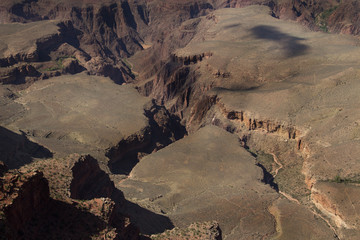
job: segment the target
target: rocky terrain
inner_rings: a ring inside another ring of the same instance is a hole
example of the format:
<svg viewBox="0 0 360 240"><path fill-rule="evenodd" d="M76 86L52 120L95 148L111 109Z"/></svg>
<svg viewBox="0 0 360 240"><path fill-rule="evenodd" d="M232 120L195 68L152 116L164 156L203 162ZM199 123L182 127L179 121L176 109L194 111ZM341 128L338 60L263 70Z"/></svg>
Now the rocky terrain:
<svg viewBox="0 0 360 240"><path fill-rule="evenodd" d="M105 1L3 0L0 4L0 239L274 239L357 239L360 234L359 215L360 208L359 135L359 63L360 6L358 1L274 0L183 0L109 0Z"/></svg>

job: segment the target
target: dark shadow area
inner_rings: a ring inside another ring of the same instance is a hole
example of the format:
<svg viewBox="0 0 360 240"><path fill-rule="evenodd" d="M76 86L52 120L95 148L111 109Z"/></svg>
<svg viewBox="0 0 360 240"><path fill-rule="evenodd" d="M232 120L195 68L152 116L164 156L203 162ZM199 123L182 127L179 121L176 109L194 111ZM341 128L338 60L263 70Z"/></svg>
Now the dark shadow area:
<svg viewBox="0 0 360 240"><path fill-rule="evenodd" d="M277 192L279 192L279 190L278 183L277 185L274 181L274 178L272 174L270 174L262 164L258 163L256 165L262 169L263 173L263 177L262 182L269 185Z"/></svg>
<svg viewBox="0 0 360 240"><path fill-rule="evenodd" d="M181 125L179 117L172 114L162 106L156 105L154 101L153 104L149 109L145 110L145 116L148 117L149 123L150 126L142 131L141 133L137 133L127 138L122 140L115 146L110 149L105 155L110 159L108 165L111 172L115 174L123 174L128 175L139 161L141 157L161 149L182 138L187 134L185 127Z"/></svg>
<svg viewBox="0 0 360 240"><path fill-rule="evenodd" d="M0 177L2 177L8 170L7 166L1 161L0 162Z"/></svg>
<svg viewBox="0 0 360 240"><path fill-rule="evenodd" d="M148 25L149 21L149 13L147 9L146 5L138 5L137 7L137 11L140 17L145 24Z"/></svg>
<svg viewBox="0 0 360 240"><path fill-rule="evenodd" d="M228 29L235 28L241 26L241 24L237 23L239 24L232 24L224 26L224 29Z"/></svg>
<svg viewBox="0 0 360 240"><path fill-rule="evenodd" d="M14 4L9 10L9 12L20 17L28 20L30 19L33 21L37 21L42 20L42 18L39 14L34 11L33 12L32 6L36 6L36 4L37 0L31 0L27 1L23 1L20 3Z"/></svg>
<svg viewBox="0 0 360 240"><path fill-rule="evenodd" d="M137 24L134 17L132 13L132 11L127 1L121 3L122 12L123 12L126 24L132 28L136 30L137 28Z"/></svg>
<svg viewBox="0 0 360 240"><path fill-rule="evenodd" d="M101 17L106 24L109 28L113 28L116 23L115 18L115 13L117 6L116 4L111 4L111 5L107 7L107 6L102 7L99 12Z"/></svg>
<svg viewBox="0 0 360 240"><path fill-rule="evenodd" d="M306 54L309 48L310 47L306 45L299 42L305 40L304 38L300 38L289 35L280 31L275 27L263 25L260 25L255 27L251 29L250 30L255 37L259 39L263 39L276 42L277 43L282 46L282 47L286 54L286 57L294 57Z"/></svg>
<svg viewBox="0 0 360 240"><path fill-rule="evenodd" d="M63 202L51 199L47 209L37 214L24 226L16 233L17 237L11 239L84 239L82 240L92 239L91 236L95 235L106 228L107 224L98 217L88 212L81 210L81 207L76 207L76 205Z"/></svg>
<svg viewBox="0 0 360 240"><path fill-rule="evenodd" d="M215 8L209 3L199 3L199 5L196 1L195 4L190 5L190 9L189 10L190 14L190 18L196 18L200 16L204 15L204 14L206 10L211 10Z"/></svg>
<svg viewBox="0 0 360 240"><path fill-rule="evenodd" d="M5 237L6 228L6 224L4 220L4 219L1 218L0 221L0 240L7 240L6 235Z"/></svg>
<svg viewBox="0 0 360 240"><path fill-rule="evenodd" d="M111 162L110 161L108 165L109 167L111 172L115 174L129 175L132 170L139 162L138 152L139 153L144 151L134 149L136 150L134 150L129 152L121 158L122 159L117 161Z"/></svg>
<svg viewBox="0 0 360 240"><path fill-rule="evenodd" d="M90 200L96 198L100 198L104 197L113 199L114 201L119 202L124 200L124 196L122 192L117 189L107 173L106 173L100 168L97 160L89 155L81 156L71 169L72 170L73 178L70 184L70 197L74 199L86 200Z"/></svg>
<svg viewBox="0 0 360 240"><path fill-rule="evenodd" d="M161 233L169 229L175 228L173 224L169 218L165 216L157 214L139 206L136 204L126 200L126 201L121 210L124 214L131 216L130 217L131 222L135 224L139 228L141 233L148 235L154 234Z"/></svg>
<svg viewBox="0 0 360 240"><path fill-rule="evenodd" d="M26 137L24 133L21 135L13 132L5 128L0 126L0 161L4 162L6 166L10 169L15 169L19 168L24 165L32 162L33 158L51 158L53 155L49 150L42 146L36 143L32 142Z"/></svg>
<svg viewBox="0 0 360 240"><path fill-rule="evenodd" d="M51 36L48 38L41 39L37 41L39 60L40 62L51 61L50 53L55 50L59 48L61 44L67 43L75 48L80 50L80 43L78 39L79 36L83 34L81 31L75 28L74 27L71 21L64 21L57 24L57 25L61 34L59 36L57 35Z"/></svg>
<svg viewBox="0 0 360 240"><path fill-rule="evenodd" d="M139 161L139 157L142 153L142 155L151 153L154 148L151 145L151 137L149 127L143 132L138 135L134 134L126 139L121 140L118 144L110 149L106 154L109 159L108 166L111 172L115 174L121 174L128 175L131 171L136 165Z"/></svg>
<svg viewBox="0 0 360 240"><path fill-rule="evenodd" d="M63 36L65 42L80 50L80 43L79 38L82 34L83 36L83 32L74 27L72 22L70 21L65 21L58 24L59 28L60 26L60 31Z"/></svg>
<svg viewBox="0 0 360 240"><path fill-rule="evenodd" d="M257 159L257 161L256 165L262 169L263 173L263 178L261 181L266 184L267 184L277 192L279 192L279 188L277 183L274 182L274 176L268 171L264 165L259 162L259 158L264 156L264 153L260 154L257 151L256 153L251 150L247 144L248 139L247 138L246 136L241 139L239 139L240 144L255 158Z"/></svg>
<svg viewBox="0 0 360 240"><path fill-rule="evenodd" d="M101 74L105 77L109 77L115 83L120 85L124 83L125 83L124 74L126 72L123 67L119 68L111 64L104 64L104 65L102 68Z"/></svg>
<svg viewBox="0 0 360 240"><path fill-rule="evenodd" d="M230 88L218 87L214 87L213 89L219 92L239 92L254 91L260 88L262 86L233 86Z"/></svg>
<svg viewBox="0 0 360 240"><path fill-rule="evenodd" d="M31 64L22 64L24 65L19 65L15 67L9 67L5 73L4 73L0 75L4 75L0 77L0 82L4 84L11 84L18 85L26 83L27 79L36 78L40 77L41 73L36 70ZM10 57L10 62L14 62L15 65L16 60L12 61Z"/></svg>
<svg viewBox="0 0 360 240"><path fill-rule="evenodd" d="M116 203L117 207L118 216L130 216L131 222L137 226L143 234L151 234L160 233L166 230L174 227L169 218L155 213L141 207L140 206L125 199L123 192L116 188L114 184L110 179L109 175L100 169L97 160L88 155L80 158L74 165L72 169L73 173L73 178L70 187L71 197L76 199L85 200L89 200L95 198L110 198Z"/></svg>

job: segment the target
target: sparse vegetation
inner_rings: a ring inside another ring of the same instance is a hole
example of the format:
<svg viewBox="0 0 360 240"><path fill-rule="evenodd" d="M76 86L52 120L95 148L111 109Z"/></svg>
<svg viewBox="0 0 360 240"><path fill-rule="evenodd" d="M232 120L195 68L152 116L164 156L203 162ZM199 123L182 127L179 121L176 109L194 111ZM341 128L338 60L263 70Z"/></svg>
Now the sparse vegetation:
<svg viewBox="0 0 360 240"><path fill-rule="evenodd" d="M328 32L328 19L332 13L336 10L338 6L335 6L331 8L326 10L319 14L316 18L316 23L323 32Z"/></svg>
<svg viewBox="0 0 360 240"><path fill-rule="evenodd" d="M56 61L56 66L48 67L50 68L43 69L43 71L55 71L60 70L64 68L63 61L66 59L70 58L76 60L78 60L74 57L76 56L62 56L64 57L59 57Z"/></svg>
<svg viewBox="0 0 360 240"><path fill-rule="evenodd" d="M331 180L331 182L340 183L346 183L344 184L353 183L359 183L360 185L360 179L343 178L341 176L337 175L334 177L335 178Z"/></svg>
<svg viewBox="0 0 360 240"><path fill-rule="evenodd" d="M150 236L152 240L169 239L199 239L197 240L204 239L208 239L210 235L211 228L216 225L214 222L207 222L199 223L198 222L191 224L189 227L185 228L181 228L175 227L174 229L168 230L162 233L156 234Z"/></svg>

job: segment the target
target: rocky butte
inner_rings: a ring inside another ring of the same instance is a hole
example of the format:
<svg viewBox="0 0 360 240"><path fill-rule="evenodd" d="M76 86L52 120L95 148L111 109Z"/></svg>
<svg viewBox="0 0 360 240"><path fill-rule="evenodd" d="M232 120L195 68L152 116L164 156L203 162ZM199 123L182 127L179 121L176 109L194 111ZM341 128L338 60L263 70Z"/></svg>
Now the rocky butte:
<svg viewBox="0 0 360 240"><path fill-rule="evenodd" d="M318 0L103 0L1 0L0 5L0 239L235 239L272 239L357 240L360 235L360 94L360 1Z"/></svg>

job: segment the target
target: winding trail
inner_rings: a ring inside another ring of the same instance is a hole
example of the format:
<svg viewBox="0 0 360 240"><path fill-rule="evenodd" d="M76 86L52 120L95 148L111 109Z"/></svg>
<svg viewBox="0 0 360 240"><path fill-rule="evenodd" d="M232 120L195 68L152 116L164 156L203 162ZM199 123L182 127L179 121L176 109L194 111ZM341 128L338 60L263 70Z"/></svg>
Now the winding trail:
<svg viewBox="0 0 360 240"><path fill-rule="evenodd" d="M273 157L274 162L278 165L278 168L275 169L275 173L273 177L275 178L277 175L279 170L283 168L283 165L279 162L277 157L274 153L270 153Z"/></svg>
<svg viewBox="0 0 360 240"><path fill-rule="evenodd" d="M337 238L335 239L341 240L338 235L336 229L331 225L330 221L317 212L312 208L309 207L309 210L316 216L322 219L334 233L334 236ZM274 162L278 165L278 168L275 169L275 173L273 177L275 178L277 175L279 171L279 170L283 168L283 165L279 161L277 157L274 153L270 153L273 157ZM279 190L279 193L284 196L284 197L290 201L294 202L297 204L302 205L299 201L288 194L283 192Z"/></svg>

